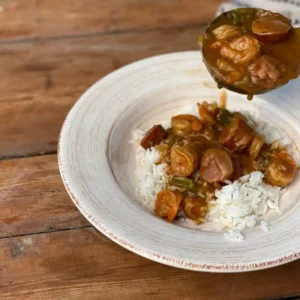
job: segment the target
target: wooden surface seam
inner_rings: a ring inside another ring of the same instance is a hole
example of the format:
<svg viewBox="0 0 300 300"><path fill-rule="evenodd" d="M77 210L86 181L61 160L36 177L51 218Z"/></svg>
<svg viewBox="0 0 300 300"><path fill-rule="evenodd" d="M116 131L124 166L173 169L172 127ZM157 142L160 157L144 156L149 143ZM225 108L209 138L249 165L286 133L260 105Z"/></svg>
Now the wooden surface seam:
<svg viewBox="0 0 300 300"><path fill-rule="evenodd" d="M19 235L1 236L0 235L0 240L8 239L12 238L27 237L38 235L51 233L56 232L68 231L82 229L91 228L95 228L91 225L86 225L84 226L68 227L61 229L56 229L45 231L36 232L20 234Z"/></svg>
<svg viewBox="0 0 300 300"><path fill-rule="evenodd" d="M30 0L19 1L13 0L2 0L0 3L0 13L1 31L0 40L32 38L42 38L50 36L65 35L82 34L98 32L111 32L126 31L136 29L144 29L158 27L165 27L194 24L199 22L207 24L215 13L217 8L224 0L197 1L191 0L177 0L152 1L136 0L112 0L108 1L98 0L81 0L77 1L67 0L63 1L59 0L44 1Z"/></svg>
<svg viewBox="0 0 300 300"><path fill-rule="evenodd" d="M37 153L26 154L12 155L4 156L0 156L0 161L8 160L21 159L26 158L30 158L39 156L50 155L57 154L57 150L52 150L54 151L49 151Z"/></svg>
<svg viewBox="0 0 300 300"><path fill-rule="evenodd" d="M43 37L28 38L22 39L14 39L0 40L0 46L5 45L28 44L33 44L41 42L54 41L66 40L79 39L85 39L104 36L111 35L120 35L133 33L144 34L157 31L168 30L173 30L171 29L179 30L183 30L204 27L208 24L200 22L199 23L179 25L175 25L162 27L157 27L147 28L141 29L137 28L125 30L119 30L100 32L87 33L67 35L59 35Z"/></svg>
<svg viewBox="0 0 300 300"><path fill-rule="evenodd" d="M26 236L0 240L0 287L1 299L51 299L87 299L141 299L142 294L144 299L199 299L199 290L208 299L254 299L281 298L299 295L299 281L297 277L300 265L299 261L263 271L235 274L219 274L196 272L182 270L155 263L132 253L115 244L92 227L44 234ZM290 280L285 280L286 273L291 275ZM98 297L105 294L110 296L107 298Z"/></svg>

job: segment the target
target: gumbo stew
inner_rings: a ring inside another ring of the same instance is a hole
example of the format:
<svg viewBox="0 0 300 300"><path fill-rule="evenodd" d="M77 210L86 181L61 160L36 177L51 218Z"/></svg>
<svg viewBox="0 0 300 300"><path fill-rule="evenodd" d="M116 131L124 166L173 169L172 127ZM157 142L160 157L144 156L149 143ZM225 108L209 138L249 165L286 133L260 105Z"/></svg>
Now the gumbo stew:
<svg viewBox="0 0 300 300"><path fill-rule="evenodd" d="M260 9L252 8L240 8L223 13L213 21L207 29L204 36L200 36L200 43L202 46L203 58L206 66L220 87L224 87L231 90L241 93L248 94L248 99L251 99L254 94L258 94L277 87L286 83L290 80L298 77L300 70L300 29L293 28L289 20L280 14Z"/></svg>
<svg viewBox="0 0 300 300"><path fill-rule="evenodd" d="M168 183L166 188L158 193L155 205L155 213L171 222L182 212L189 218L198 223L202 222L208 210L208 203L214 199L216 190L244 175L257 171L264 173L265 183L275 186L285 187L294 179L296 171L296 163L287 150L277 141L271 144L267 144L264 137L255 131L245 116L238 112L234 113L227 110L223 105L219 106L215 103L204 102L198 105L199 115L183 114L172 117L171 122L171 127L166 130L160 125L156 125L149 129L141 141L141 146L146 149L154 147L160 154L160 159L156 163L166 163L168 171Z"/></svg>

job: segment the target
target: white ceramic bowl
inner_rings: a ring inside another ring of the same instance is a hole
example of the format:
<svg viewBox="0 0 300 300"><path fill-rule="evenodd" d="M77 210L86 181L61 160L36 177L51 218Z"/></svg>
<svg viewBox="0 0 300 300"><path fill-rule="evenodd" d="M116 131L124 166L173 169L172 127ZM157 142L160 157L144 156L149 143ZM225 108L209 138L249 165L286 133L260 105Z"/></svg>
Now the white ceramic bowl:
<svg viewBox="0 0 300 300"><path fill-rule="evenodd" d="M225 240L221 232L208 232L180 227L158 218L141 206L135 198L134 165L134 146L129 143L132 131L137 128L146 129L181 112L188 106L204 100L211 101L218 100L220 92L205 68L199 52L185 52L154 57L131 64L109 75L98 82L83 95L70 112L62 128L59 146L59 167L67 191L78 208L87 219L106 236L127 249L152 260L176 267L200 271L221 272L237 272L261 269L275 266L300 258L300 202L299 175L289 188L282 201L283 214L279 217L270 216L270 230L267 234L257 227L244 231L246 241L237 243ZM250 102L242 95L228 93L228 108L234 110L239 109L246 110L264 120L273 124L286 132L296 145L300 145L300 121L299 81L294 81L276 91L255 98Z"/></svg>

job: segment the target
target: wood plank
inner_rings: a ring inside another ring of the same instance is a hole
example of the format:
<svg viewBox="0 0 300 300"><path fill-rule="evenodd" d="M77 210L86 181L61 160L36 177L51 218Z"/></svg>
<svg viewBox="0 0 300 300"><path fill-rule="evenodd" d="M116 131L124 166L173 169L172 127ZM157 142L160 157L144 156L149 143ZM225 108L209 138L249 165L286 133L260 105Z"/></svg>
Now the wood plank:
<svg viewBox="0 0 300 300"><path fill-rule="evenodd" d="M180 51L198 49L197 38L204 28L200 26L191 28L150 31L146 33L132 33L109 35L87 38L67 39L34 43L25 43L0 46L0 60L2 80L0 82L0 156L26 155L56 150L59 132L63 121L68 111L81 94L91 85L101 77L120 67L136 60L159 54Z"/></svg>
<svg viewBox="0 0 300 300"><path fill-rule="evenodd" d="M225 0L211 0L208 2L205 0L166 0L158 1L136 0L87 0L83 1L65 0L50 0L46 1L36 0L25 0L21 1L13 0L2 0L0 3L1 7L0 18L0 40L12 39L39 38L67 35L76 35L90 33L95 33L141 29L156 28L158 27L163 28L175 26L184 26L194 24L207 24L215 14L217 7Z"/></svg>
<svg viewBox="0 0 300 300"><path fill-rule="evenodd" d="M65 190L59 174L56 155L45 155L31 158L0 161L0 202L1 206L0 213L0 238L11 236L69 228L86 226L90 224L80 213L74 205Z"/></svg>
<svg viewBox="0 0 300 300"><path fill-rule="evenodd" d="M71 300L126 299L130 300L151 299L239 299L262 299L295 295L300 295L299 275L300 260L286 265L264 271L236 274L223 274L201 273L186 271L169 267L152 262L129 252L112 242L94 229L90 228L13 238L0 240L0 286L1 300L22 299L31 300L66 299Z"/></svg>

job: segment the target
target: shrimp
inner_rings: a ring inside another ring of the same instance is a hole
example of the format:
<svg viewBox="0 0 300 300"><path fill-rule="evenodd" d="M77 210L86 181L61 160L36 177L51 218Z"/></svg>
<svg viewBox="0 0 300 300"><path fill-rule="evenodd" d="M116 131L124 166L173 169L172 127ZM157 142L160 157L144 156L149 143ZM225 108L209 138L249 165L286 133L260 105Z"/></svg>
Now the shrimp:
<svg viewBox="0 0 300 300"><path fill-rule="evenodd" d="M275 152L272 156L271 160L267 166L265 173L265 177L268 183L275 186L285 187L286 186L291 182L292 182L296 174L296 170L297 170L296 164L293 158L287 153L283 151L279 152Z"/></svg>
<svg viewBox="0 0 300 300"><path fill-rule="evenodd" d="M157 198L155 204L155 211L156 215L163 218L163 217L167 217L168 221L171 222L174 220L178 212L180 205L181 202L183 198L183 194L180 192L176 190L172 191L167 189L165 189L158 193Z"/></svg>
<svg viewBox="0 0 300 300"><path fill-rule="evenodd" d="M237 81L241 80L245 72L245 70L244 70L240 67L235 66L226 59L222 58L221 58L216 61L216 64L219 70L224 72L227 74L223 76L225 77L225 81L229 84L234 83Z"/></svg>
<svg viewBox="0 0 300 300"><path fill-rule="evenodd" d="M209 111L208 106L203 103L202 104L198 103L197 104L199 114L204 122L212 125L216 123L215 118L214 120L213 112Z"/></svg>
<svg viewBox="0 0 300 300"><path fill-rule="evenodd" d="M216 64L219 70L227 72L232 72L236 70L236 69L228 60L223 58L219 58L218 60L217 58Z"/></svg>
<svg viewBox="0 0 300 300"><path fill-rule="evenodd" d="M220 40L232 38L240 35L241 34L240 30L236 27L231 25L223 25L213 30L212 32L216 39L216 40Z"/></svg>
<svg viewBox="0 0 300 300"><path fill-rule="evenodd" d="M217 49L224 45L226 43L222 40L218 40L220 41L213 41L215 42L211 43L210 48L213 49Z"/></svg>
<svg viewBox="0 0 300 300"><path fill-rule="evenodd" d="M198 132L202 129L203 125L202 123L196 116L188 114L181 114L183 115L178 115L174 117L172 117L171 121L171 125L176 135L183 137L190 134L192 132Z"/></svg>
<svg viewBox="0 0 300 300"><path fill-rule="evenodd" d="M192 174L197 167L198 163L198 158L196 152L195 146L193 144L189 144L184 146L174 145L171 149L171 173L177 176L188 176Z"/></svg>
<svg viewBox="0 0 300 300"><path fill-rule="evenodd" d="M264 88L273 88L277 86L277 82L282 76L286 69L285 64L281 62L273 57L267 55L263 55L257 59L250 65L249 65L248 69L252 83Z"/></svg>
<svg viewBox="0 0 300 300"><path fill-rule="evenodd" d="M253 159L256 159L258 156L261 149L265 143L265 139L264 136L257 134L256 134L253 139L248 149L249 156Z"/></svg>
<svg viewBox="0 0 300 300"><path fill-rule="evenodd" d="M201 220L201 219L205 218L208 208L207 201L206 203L205 199L199 196L196 196L192 197L186 197L183 201L183 210L187 217L193 220L198 223L199 222L200 224Z"/></svg>
<svg viewBox="0 0 300 300"><path fill-rule="evenodd" d="M251 36L247 35L242 35L242 36L235 38L228 43L222 43L220 51L221 56L230 60L235 64L240 65L246 66L258 57L260 53L260 45L257 39Z"/></svg>

